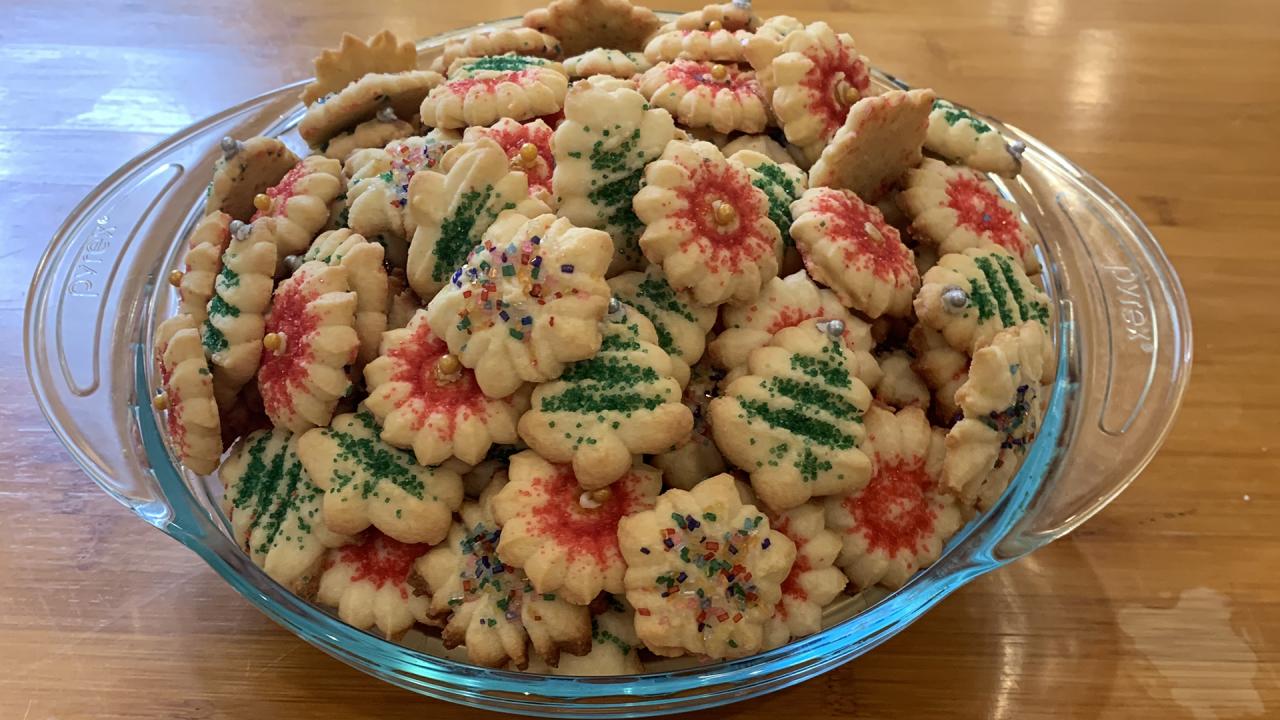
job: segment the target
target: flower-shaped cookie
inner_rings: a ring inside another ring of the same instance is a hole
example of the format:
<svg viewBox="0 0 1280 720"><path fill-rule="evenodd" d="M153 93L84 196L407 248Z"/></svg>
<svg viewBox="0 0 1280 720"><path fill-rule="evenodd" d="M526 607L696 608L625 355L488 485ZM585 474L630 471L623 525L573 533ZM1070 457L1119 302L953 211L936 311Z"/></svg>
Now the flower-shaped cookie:
<svg viewBox="0 0 1280 720"><path fill-rule="evenodd" d="M711 399L718 395L718 384L724 375L705 360L693 366L690 379L684 391L683 402L691 411L694 421L692 431L667 451L652 456L651 463L662 471L664 483L668 486L688 490L704 479L725 472L726 466L723 457L713 441L707 419L707 410Z"/></svg>
<svg viewBox="0 0 1280 720"><path fill-rule="evenodd" d="M357 371L377 357L383 332L387 329L387 314L389 302L389 284L387 272L383 264L384 248L347 229L340 229L321 234L303 257L304 261L322 261L345 269L349 288L356 294L354 325L360 344L355 366Z"/></svg>
<svg viewBox="0 0 1280 720"><path fill-rule="evenodd" d="M628 80L648 69L653 65L642 53L617 50L597 47L566 59L563 64L567 74L572 78L585 78L597 75L605 75Z"/></svg>
<svg viewBox="0 0 1280 720"><path fill-rule="evenodd" d="M187 241L187 251L184 261L185 270L171 274L168 280L178 288L180 297L179 314L190 315L199 326L207 317L207 306L214 293L215 279L222 269L222 256L231 240L230 231L231 216L219 210L204 216L196 225Z"/></svg>
<svg viewBox="0 0 1280 720"><path fill-rule="evenodd" d="M603 607L602 611L592 616L591 622L592 634L591 650L583 656L564 655L556 668L549 668L550 674L568 676L610 676L642 673L644 669L639 656L640 640L635 630L634 611L621 596L606 595L600 602Z"/></svg>
<svg viewBox="0 0 1280 720"><path fill-rule="evenodd" d="M257 386L262 394L264 410L273 424L299 432L329 423L339 399L348 394L351 388L346 369L358 356L360 341L354 327L357 302L356 293L350 292L346 268L310 260L276 288L270 310L266 316Z"/></svg>
<svg viewBox="0 0 1280 720"><path fill-rule="evenodd" d="M364 75L334 94L324 96L309 106L298 126L299 135L312 147L322 147L332 138L386 111L402 120L410 120L418 111L428 94L445 80L440 73L427 70L409 70L401 72L371 73Z"/></svg>
<svg viewBox="0 0 1280 720"><path fill-rule="evenodd" d="M337 608L339 616L344 622L360 629L376 628L387 638L396 639L417 622L430 623L429 599L414 593L408 582L415 561L430 549L430 545L402 543L375 530L368 530L354 543L331 551L320 578L316 599L321 603Z"/></svg>
<svg viewBox="0 0 1280 720"><path fill-rule="evenodd" d="M668 284L659 267L651 265L642 272L628 272L610 279L609 284L614 296L646 317L653 325L659 347L671 357L673 374L683 388L689 381L690 367L701 358L705 349L706 335L716 321L716 309L697 304L687 293L677 292Z"/></svg>
<svg viewBox="0 0 1280 720"><path fill-rule="evenodd" d="M1021 166L1019 153L1015 152L991 126L968 111L942 99L935 99L929 118L929 126L925 144L925 148L949 160L957 161L976 170L995 173L1007 177L1015 177Z"/></svg>
<svg viewBox="0 0 1280 720"><path fill-rule="evenodd" d="M349 33L343 35L338 50L327 49L314 60L315 79L305 87L300 96L301 101L308 106L325 97L334 94L368 74L375 73L398 73L415 69L417 62L417 51L412 41L401 42L390 30L385 30L366 41Z"/></svg>
<svg viewBox="0 0 1280 720"><path fill-rule="evenodd" d="M918 570L936 561L945 542L963 523L954 497L945 492L941 482L944 451L943 431L931 427L922 410L910 407L896 413L878 406L869 409L864 418L867 432L866 450L872 461L872 480L859 491L826 500L827 526L841 535L843 545L837 562L858 591L879 583L891 589L899 588Z"/></svg>
<svg viewBox="0 0 1280 720"><path fill-rule="evenodd" d="M727 157L731 158L740 151L753 151L764 156L776 164L782 165L795 162L785 147L775 140L767 135L739 135L721 147L722 153ZM807 186L807 177L804 186L800 188L801 193Z"/></svg>
<svg viewBox="0 0 1280 720"><path fill-rule="evenodd" d="M722 474L700 483L690 491L672 489L659 496L655 509L628 516L619 523L619 542L627 567L625 578L627 600L636 608L636 630L640 639L656 654L673 657L686 653L719 659L742 657L758 652L764 646L764 628L781 597L781 585L793 564L796 549L788 537L772 529L766 516L752 505L743 504L731 475Z"/></svg>
<svg viewBox="0 0 1280 720"><path fill-rule="evenodd" d="M743 48L752 33L742 30L732 31L719 27L712 29L678 29L672 26L665 26L669 29L661 31L646 43L644 54L647 60L654 63L679 59L731 63L745 60Z"/></svg>
<svg viewBox="0 0 1280 720"><path fill-rule="evenodd" d="M792 16L780 15L767 18L761 22L744 44L744 55L747 61L760 72L767 73L770 62L783 52L785 40L791 34L805 29L805 24Z"/></svg>
<svg viewBox="0 0 1280 720"><path fill-rule="evenodd" d="M928 158L920 167L906 173L904 190L898 195L898 203L910 218L912 231L925 243L936 245L941 253L955 253L971 248L1000 247L1012 255L1029 274L1039 271L1039 264L1034 253L1034 235L1013 204L1001 196L995 186L979 172L960 166L951 166Z"/></svg>
<svg viewBox="0 0 1280 720"><path fill-rule="evenodd" d="M567 363L590 357L599 349L601 336L598 324L607 309L609 289L603 277L614 249L608 235L602 231L575 227L566 219L547 214L531 218L512 211L499 217L487 230L481 242L428 305L428 318L433 332L444 339L463 366L474 369L477 382L488 397L509 397L524 382L544 382L559 376Z"/></svg>
<svg viewBox="0 0 1280 720"><path fill-rule="evenodd" d="M681 403L681 387L673 376L671 359L656 345L657 337L651 324L636 311L622 304L604 325L598 354L567 367L557 380L539 385L533 392L530 410L519 421L520 436L539 454L554 462L571 463L578 480L587 489L600 489L624 476L631 466L633 454L663 452L690 432L693 422L690 410Z"/></svg>
<svg viewBox="0 0 1280 720"><path fill-rule="evenodd" d="M440 543L449 530L453 514L464 500L461 479L452 469L419 465L411 453L390 446L379 439L380 429L371 413L363 410L336 416L329 427L312 429L299 437L297 452L314 484L325 492L323 522L331 530L349 535L359 533L372 525L396 540L408 543Z"/></svg>
<svg viewBox="0 0 1280 720"><path fill-rule="evenodd" d="M531 216L548 211L544 204L530 196L527 177L523 172L511 170L504 149L491 139L482 138L475 141L473 147L453 164L448 173L417 173L409 185L409 219L415 226L408 253L407 276L410 286L424 299L431 299L467 261L469 255L498 216L507 210Z"/></svg>
<svg viewBox="0 0 1280 720"><path fill-rule="evenodd" d="M645 165L657 158L675 134L674 122L666 110L650 109L644 97L627 84L610 78L592 78L575 83L566 98L564 122L556 129L552 144L555 160L553 189L559 203L559 213L579 226L605 230L613 239L616 253L610 267L611 274L643 266L643 258L637 243L644 226L633 211L632 200L640 188Z"/></svg>
<svg viewBox="0 0 1280 720"><path fill-rule="evenodd" d="M970 354L989 343L996 333L1027 321L1035 321L1047 330L1049 317L1048 297L1031 282L1013 257L997 247L971 249L942 256L937 264L927 272L914 305L921 324L940 331L952 347ZM1042 365L1049 369L1050 364L1047 353Z"/></svg>
<svg viewBox="0 0 1280 720"><path fill-rule="evenodd" d="M471 465L482 462L493 443L508 444L517 441L516 422L528 406L527 392L503 399L492 399L482 393L471 370L462 366L457 357L450 354L444 341L432 333L424 310L419 310L404 329L388 331L382 341L382 355L364 369L370 395L365 404L382 426L382 439L392 445L413 450L420 464L435 465L455 456Z"/></svg>
<svg viewBox="0 0 1280 720"><path fill-rule="evenodd" d="M321 145L320 150L324 156L344 163L356 152L363 149L376 149L385 147L391 141L410 137L416 133L413 125L392 116L386 119L376 117L356 125L353 129L335 136Z"/></svg>
<svg viewBox="0 0 1280 720"><path fill-rule="evenodd" d="M873 318L886 314L896 318L910 315L913 296L920 283L912 252L902 241L898 231L886 222L878 209L865 203L850 191L816 186L808 191L790 208L795 218L790 230L806 266L813 278L831 288L845 304Z"/></svg>
<svg viewBox="0 0 1280 720"><path fill-rule="evenodd" d="M988 345L974 353L967 380L956 392L956 401L964 416L947 434L945 461L943 465L943 484L959 497L963 506L984 509L998 499L1038 431L1043 404L1041 378L1050 370L1043 365L1050 343L1039 323L1027 322L998 333Z"/></svg>
<svg viewBox="0 0 1280 720"><path fill-rule="evenodd" d="M865 435L861 420L871 401L869 389L855 376L855 362L837 332L845 329L833 321L811 321L778 332L768 346L752 351L747 366L749 373L730 382L723 395L711 401L710 412L713 435L725 458L750 474L752 488L766 506L778 512L800 505L813 496L847 493L865 485L870 470L867 458L859 448Z"/></svg>
<svg viewBox="0 0 1280 720"><path fill-rule="evenodd" d="M795 245L789 232L792 221L791 205L807 190L807 177L801 169L788 161L780 162L756 150L744 149L730 153L726 151L726 156L730 161L739 163L749 171L752 183L766 194L769 205L769 217L778 228L785 246Z"/></svg>
<svg viewBox="0 0 1280 720"><path fill-rule="evenodd" d="M277 183L299 162L299 158L278 139L258 136L240 142L228 137L222 140L222 155L216 162L212 180L207 190L205 213L209 214L220 211L230 215L233 220L248 221L255 213L255 197Z"/></svg>
<svg viewBox="0 0 1280 720"><path fill-rule="evenodd" d="M231 408L240 390L257 372L260 364L266 311L271 302L277 258L274 226L279 221L275 218L265 218L249 225L234 220L230 226L232 238L222 257L223 267L214 282L214 295L209 302L206 319L201 329L203 346L212 366L215 394L220 408Z"/></svg>
<svg viewBox="0 0 1280 720"><path fill-rule="evenodd" d="M568 77L558 63L533 57L517 55L500 55L473 59L465 58L455 62L445 83L433 89L421 103L422 122L430 127L451 128L491 124L504 116L521 121L561 111L568 85Z"/></svg>
<svg viewBox="0 0 1280 720"><path fill-rule="evenodd" d="M552 128L540 119L521 123L506 117L489 127L470 127L464 132L463 143L452 149L443 159L442 167L445 172L460 158L474 147L474 142L482 138L488 138L498 143L506 153L512 169L525 173L531 194L551 208L555 207L552 191L552 179L555 163L551 148Z"/></svg>
<svg viewBox="0 0 1280 720"><path fill-rule="evenodd" d="M629 0L552 0L546 7L531 10L524 15L523 25L549 33L560 40L565 55L575 55L596 47L630 51L640 50L644 42L659 26L660 22L654 13L647 8L633 5Z"/></svg>
<svg viewBox="0 0 1280 720"><path fill-rule="evenodd" d="M878 355L877 360L883 374L881 380L875 387L874 399L896 408L915 407L927 409L930 403L930 388L912 367L914 360L907 351L898 349Z"/></svg>
<svg viewBox="0 0 1280 720"><path fill-rule="evenodd" d="M670 142L660 158L645 169L646 184L632 201L637 216L647 225L639 243L649 261L662 266L669 283L678 290L690 289L696 301L707 306L730 302L750 302L777 272L783 246L779 230L769 217L768 195L752 184L752 176L743 165L727 160L711 142Z"/></svg>
<svg viewBox="0 0 1280 720"><path fill-rule="evenodd" d="M509 482L492 500L493 516L503 530L497 551L503 562L525 570L537 593L554 593L568 602L579 605L588 605L601 592L622 593L625 567L618 545L618 523L623 517L652 508L661 489L661 476L656 469L637 462L626 474L604 490L584 491L570 466L551 464L530 450L510 457Z"/></svg>
<svg viewBox="0 0 1280 720"><path fill-rule="evenodd" d="M837 33L825 22L815 22L800 30L788 33L780 43L781 53L772 59L767 67L757 67L765 79L775 115L789 142L800 147L809 163L816 160L844 123L851 107L868 92L871 77L865 60L858 53L849 34Z"/></svg>
<svg viewBox="0 0 1280 720"><path fill-rule="evenodd" d="M562 651L576 655L587 654L591 645L590 613L585 606L573 605L553 593L537 593L525 573L500 561L497 550L502 534L488 507L491 500L505 482L505 477L498 476L477 502L464 502L460 522L454 523L445 542L415 563L415 572L431 598L431 615L447 620L441 635L447 649L465 644L469 661L487 667L501 667L509 663L520 669L528 666L528 647L531 643L535 653L554 667Z"/></svg>
<svg viewBox="0 0 1280 720"><path fill-rule="evenodd" d="M827 528L823 506L811 502L770 517L773 528L788 537L795 544L796 554L791 570L782 584L782 598L765 630L765 647L779 647L794 639L818 632L821 628L823 609L840 595L847 583L845 575L834 565L841 548L840 536Z"/></svg>
<svg viewBox="0 0 1280 720"><path fill-rule="evenodd" d="M868 202L877 202L905 172L921 162L923 145L934 95L932 89L893 91L860 99L850 109L843 126L838 129L811 169L809 178L811 186L827 186L851 190Z"/></svg>
<svg viewBox="0 0 1280 720"><path fill-rule="evenodd" d="M236 443L219 472L224 488L221 507L231 524L234 539L249 555L252 561L272 578L294 592L306 596L313 592L318 581L321 562L327 549L350 542L351 538L329 530L322 521L321 504L324 493L311 482L297 454L297 436L283 428L256 431Z"/></svg>
<svg viewBox="0 0 1280 720"><path fill-rule="evenodd" d="M197 323L190 315L183 314L167 319L156 330L155 347L160 360L161 392L152 400L157 409L167 410L167 432L169 443L185 466L199 474L208 474L217 469L223 449L218 408L214 398L212 378L207 366Z"/></svg>
<svg viewBox="0 0 1280 720"><path fill-rule="evenodd" d="M768 119L763 92L754 72L734 66L691 60L677 60L673 62L659 62L640 76L639 90L654 106L668 110L681 123L692 128L709 127L721 133L735 132L758 133L765 129Z"/></svg>
<svg viewBox="0 0 1280 720"><path fill-rule="evenodd" d="M491 30L477 30L446 43L441 54L432 64L432 69L442 72L449 70L455 61L465 58L478 58L512 53L524 56L553 59L561 54L561 46L557 38L530 27L509 27Z"/></svg>
<svg viewBox="0 0 1280 720"><path fill-rule="evenodd" d="M940 332L918 323L911 330L908 338L910 347L915 358L912 368L933 392L934 401L932 414L936 423L948 427L954 424L961 414L955 399L955 392L968 380L969 354L953 349Z"/></svg>
<svg viewBox="0 0 1280 720"><path fill-rule="evenodd" d="M257 211L251 219L255 221L264 217L275 218L273 240L277 246L278 258L303 253L310 245L313 239L327 223L330 215L329 205L343 190L342 163L319 155L313 155L304 159L295 166L276 184L255 197L253 201Z"/></svg>

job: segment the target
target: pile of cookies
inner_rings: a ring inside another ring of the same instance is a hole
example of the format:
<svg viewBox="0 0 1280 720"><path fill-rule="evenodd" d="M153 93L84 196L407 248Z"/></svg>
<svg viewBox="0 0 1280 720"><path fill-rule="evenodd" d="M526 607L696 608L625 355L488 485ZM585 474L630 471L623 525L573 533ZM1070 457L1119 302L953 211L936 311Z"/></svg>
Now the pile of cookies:
<svg viewBox="0 0 1280 720"><path fill-rule="evenodd" d="M568 674L637 673L653 657L738 658L817 632L826 605L876 585L895 589L933 560L964 521L997 501L1035 436L1053 361L1031 230L986 174L1016 175L1020 156L989 124L923 90L877 92L851 37L819 22L757 17L742 4L711 5L666 23L627 0L554 0L513 28L479 31L449 42L428 69L419 69L415 47L385 32L367 41L348 36L318 59L299 130L311 153L301 158L277 138L224 139L202 218L189 237L184 269L171 275L181 310L157 329L155 406L166 414L169 445L192 472L219 475L235 540L272 579L393 640L421 625L479 665Z"/></svg>

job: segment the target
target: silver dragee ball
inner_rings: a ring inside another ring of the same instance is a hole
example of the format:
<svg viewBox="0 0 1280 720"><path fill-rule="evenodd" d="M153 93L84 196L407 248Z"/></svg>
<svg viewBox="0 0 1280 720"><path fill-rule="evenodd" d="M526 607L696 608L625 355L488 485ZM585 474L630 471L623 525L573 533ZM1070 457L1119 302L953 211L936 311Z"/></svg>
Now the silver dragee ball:
<svg viewBox="0 0 1280 720"><path fill-rule="evenodd" d="M963 289L957 286L948 286L943 291L941 295L941 300L945 309L949 312L954 313L958 313L967 308L969 300L968 293Z"/></svg>
<svg viewBox="0 0 1280 720"><path fill-rule="evenodd" d="M382 108L377 112L376 117L380 122L387 123L394 122L397 118L394 109L390 105Z"/></svg>
<svg viewBox="0 0 1280 720"><path fill-rule="evenodd" d="M621 318L617 317L623 313L623 307L621 302L615 297L610 297L607 308L608 315L614 318L616 320Z"/></svg>
<svg viewBox="0 0 1280 720"><path fill-rule="evenodd" d="M846 329L844 321L838 319L835 319L824 322L821 329L832 338L842 338Z"/></svg>
<svg viewBox="0 0 1280 720"><path fill-rule="evenodd" d="M249 229L249 225L239 220L232 220L228 227L230 233L235 240L243 240L247 237Z"/></svg>
<svg viewBox="0 0 1280 720"><path fill-rule="evenodd" d="M229 136L225 136L219 143L225 159L229 159L235 156L242 149L243 144Z"/></svg>

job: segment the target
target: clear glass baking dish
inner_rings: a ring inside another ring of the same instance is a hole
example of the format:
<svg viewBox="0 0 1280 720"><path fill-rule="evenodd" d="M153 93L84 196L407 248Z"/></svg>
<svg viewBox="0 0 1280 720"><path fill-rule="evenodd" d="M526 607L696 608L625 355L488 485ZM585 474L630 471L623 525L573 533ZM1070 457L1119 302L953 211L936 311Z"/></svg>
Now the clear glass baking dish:
<svg viewBox="0 0 1280 720"><path fill-rule="evenodd" d="M1187 301L1172 267L1151 233L1127 206L1087 172L1012 125L991 120L1008 138L1025 143L1023 174L1001 186L1038 230L1045 288L1053 300L1058 368L1040 435L1001 501L967 525L947 546L941 559L894 594L848 598L829 609L823 631L779 649L729 663L661 666L645 675L599 678L556 677L483 669L450 658L437 642L419 636L406 647L355 629L276 585L234 545L217 505L219 482L180 469L167 448L148 390L156 385L149 359L154 325L173 313L177 297L164 279L179 263L184 239L199 215L206 183L223 136L278 135L300 152L305 148L297 135L299 82L259 96L179 132L136 158L102 183L74 210L52 240L32 282L25 318L25 356L33 391L52 427L77 462L105 492L196 553L252 604L306 641L358 669L420 694L489 709L550 716L630 717L700 709L750 698L806 680L863 654L895 634L966 582L1061 537L1104 507L1147 465L1172 424L1189 376L1192 343ZM434 57L446 41L475 27L423 40L418 47L424 61ZM873 80L880 88L906 85L878 71ZM478 27L514 26L515 18Z"/></svg>

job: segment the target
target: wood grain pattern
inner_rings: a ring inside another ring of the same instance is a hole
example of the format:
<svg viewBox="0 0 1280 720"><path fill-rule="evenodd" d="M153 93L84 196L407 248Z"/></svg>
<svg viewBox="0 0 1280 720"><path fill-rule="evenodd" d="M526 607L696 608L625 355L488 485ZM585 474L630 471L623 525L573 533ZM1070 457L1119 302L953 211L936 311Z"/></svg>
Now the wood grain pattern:
<svg viewBox="0 0 1280 720"><path fill-rule="evenodd" d="M980 0L974 1L761 0L762 13L786 12L849 30L879 67L1018 124L1095 173L1150 222L1179 270L1191 301L1196 333L1196 372L1179 421L1165 448L1131 490L1074 535L962 589L917 624L869 655L810 683L719 713L723 717L1245 718L1280 715L1280 384L1280 283L1280 172L1280 41L1280 4L1258 0ZM243 98L308 74L310 58L347 30L367 35L387 25L411 37L524 11L532 2L501 0L473 3L206 0L140 1L9 0L0 32L0 576L0 718L451 718L483 715L393 689L331 660L264 619L186 550L139 522L92 485L62 450L30 398L20 347L26 287L48 237L85 192L131 156L178 128Z"/></svg>

